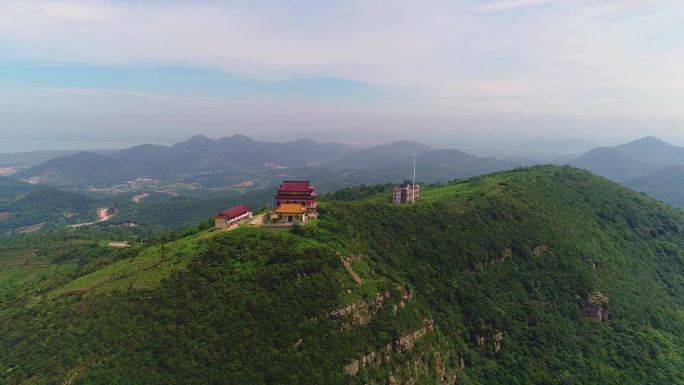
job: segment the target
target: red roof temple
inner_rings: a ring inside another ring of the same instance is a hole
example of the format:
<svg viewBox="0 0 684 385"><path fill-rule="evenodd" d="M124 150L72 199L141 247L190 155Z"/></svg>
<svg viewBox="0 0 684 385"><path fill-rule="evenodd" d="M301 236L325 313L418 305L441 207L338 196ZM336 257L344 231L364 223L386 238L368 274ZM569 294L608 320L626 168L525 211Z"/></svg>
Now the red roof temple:
<svg viewBox="0 0 684 385"><path fill-rule="evenodd" d="M284 203L299 203L308 209L315 211L317 204L317 195L314 186L308 181L284 181L278 188L275 196L276 206L279 206Z"/></svg>

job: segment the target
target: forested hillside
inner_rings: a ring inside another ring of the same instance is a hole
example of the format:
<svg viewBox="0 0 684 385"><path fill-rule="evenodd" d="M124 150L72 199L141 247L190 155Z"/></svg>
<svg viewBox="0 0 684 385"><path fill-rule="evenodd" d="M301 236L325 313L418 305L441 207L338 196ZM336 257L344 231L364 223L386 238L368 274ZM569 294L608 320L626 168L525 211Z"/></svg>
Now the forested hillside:
<svg viewBox="0 0 684 385"><path fill-rule="evenodd" d="M609 181L575 169L548 166L505 172L425 189L417 205L391 206L388 189L379 188L347 189L320 203L320 219L287 232L246 227L228 233L196 229L182 237L112 252L96 240L45 238L42 242L14 239L0 250L0 383L15 384L633 384L684 384L684 255L684 217L680 212Z"/></svg>

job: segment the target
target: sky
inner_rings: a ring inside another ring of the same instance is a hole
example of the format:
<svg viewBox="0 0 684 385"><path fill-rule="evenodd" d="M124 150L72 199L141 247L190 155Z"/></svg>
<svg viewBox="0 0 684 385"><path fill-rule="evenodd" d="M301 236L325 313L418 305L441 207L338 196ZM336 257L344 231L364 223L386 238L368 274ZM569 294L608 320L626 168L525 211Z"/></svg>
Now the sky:
<svg viewBox="0 0 684 385"><path fill-rule="evenodd" d="M578 138L600 144L614 144L649 134L684 146L684 2L677 0L469 0L235 1L207 0L0 0L0 151L69 148L112 148L140 142L171 143L195 134L218 137L240 133L259 139L284 140L306 137L362 144L378 143L403 138L453 146L511 142L542 138Z"/></svg>

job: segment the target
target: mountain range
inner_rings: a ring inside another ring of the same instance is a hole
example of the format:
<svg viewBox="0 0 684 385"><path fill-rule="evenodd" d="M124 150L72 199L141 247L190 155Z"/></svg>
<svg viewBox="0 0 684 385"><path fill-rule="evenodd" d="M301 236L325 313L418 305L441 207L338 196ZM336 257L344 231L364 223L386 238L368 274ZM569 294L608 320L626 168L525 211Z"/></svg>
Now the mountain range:
<svg viewBox="0 0 684 385"><path fill-rule="evenodd" d="M84 152L53 158L19 173L14 176L35 183L87 192L85 187L117 185L141 177L156 178L171 186L179 183L192 188L180 193L187 196L156 206L152 203L130 206L120 200L121 217L133 222L158 223L152 213L175 204L197 214L188 216L197 221L223 203L238 202L244 191L252 191L250 203L259 206L268 204L269 192L283 179L309 179L315 182L321 194L361 184L395 183L412 177L412 153L416 153L418 180L422 183L432 183L465 178L528 165L535 162L525 159L502 159L478 157L455 149L438 149L413 141L402 141L361 149L357 149L337 143L318 143L307 138L285 143L261 142L239 135L215 140L202 136L195 136L171 146L141 145L107 154ZM684 148L670 145L655 137L646 137L623 145L595 148L567 163L621 183L672 205L684 207ZM157 186L141 192L165 191L165 187ZM175 225L191 223L172 221ZM236 185L250 186L237 189Z"/></svg>
<svg viewBox="0 0 684 385"><path fill-rule="evenodd" d="M650 136L621 145L612 147L601 147L593 149L576 159L570 162L572 166L585 169L618 182L662 200L667 203L684 208L684 163L684 147L671 145L653 136Z"/></svg>
<svg viewBox="0 0 684 385"><path fill-rule="evenodd" d="M33 167L19 172L15 176L32 182L64 186L83 185L103 185L119 183L139 177L163 178L175 175L218 170L245 169L259 169L273 165L302 166L313 163L325 161L346 155L353 150L343 145L334 143L318 143L305 139L286 143L258 142L241 135L213 140L203 136L194 136L186 141L169 146L146 144L125 149L106 155L89 152L83 152L52 159Z"/></svg>
<svg viewBox="0 0 684 385"><path fill-rule="evenodd" d="M595 173L620 182L625 182L631 179L642 177L661 168L673 165L684 165L684 147L673 146L653 136L651 136L613 147L599 147L593 149L571 162L573 166L587 169Z"/></svg>
<svg viewBox="0 0 684 385"><path fill-rule="evenodd" d="M316 168L327 169L336 178L352 170L385 170L389 176L405 175L412 163L411 154L418 153L422 181L430 182L474 175L493 171L513 168L522 164L489 158L481 158L455 150L438 150L416 142L402 141L358 150L338 143L319 143L306 138L286 143L260 142L241 135L213 140L203 136L196 136L171 146L164 146L147 144L121 150L109 155L86 152L55 158L17 173L15 177L37 183L66 187L70 186L107 185L120 183L140 177L159 178L184 177L186 182L192 182L192 175L220 174L244 172L254 175L275 169ZM388 182L394 179L387 178L382 182Z"/></svg>
<svg viewBox="0 0 684 385"><path fill-rule="evenodd" d="M373 188L353 198L321 198L318 220L290 230L267 230L247 224L230 232L196 229L181 235L120 249L78 233L33 235L0 243L0 383L7 384L303 384L542 384L557 385L580 384L660 385L683 384L684 350L683 213L599 176L568 167L543 166L504 172L424 188L420 201L413 205L391 205L389 188Z"/></svg>

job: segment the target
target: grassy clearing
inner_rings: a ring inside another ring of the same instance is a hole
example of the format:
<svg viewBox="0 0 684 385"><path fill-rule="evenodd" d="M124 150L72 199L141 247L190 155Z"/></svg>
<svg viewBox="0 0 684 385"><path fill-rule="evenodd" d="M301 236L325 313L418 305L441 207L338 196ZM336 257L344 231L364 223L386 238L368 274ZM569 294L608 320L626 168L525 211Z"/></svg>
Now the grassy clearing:
<svg viewBox="0 0 684 385"><path fill-rule="evenodd" d="M46 260L37 257L33 251L3 251L3 255L0 259L0 303L4 303L24 296L31 293L37 293L43 290L53 282L68 276L78 269L78 264L73 262L53 264Z"/></svg>
<svg viewBox="0 0 684 385"><path fill-rule="evenodd" d="M340 306L344 306L362 300L369 300L386 291L389 281L386 277L376 274L373 270L366 256L352 261L351 266L354 272L358 274L362 280L362 284L358 285L344 267L341 267L339 274L339 280L342 286L342 290L339 297Z"/></svg>
<svg viewBox="0 0 684 385"><path fill-rule="evenodd" d="M214 232L204 231L189 237L167 243L146 248L136 257L122 260L90 274L78 278L51 292L48 297L52 298L58 296L86 292L91 295L131 288L137 289L154 287L160 283L162 279L178 271L185 269L191 260L206 249L206 239L227 234L227 232Z"/></svg>

